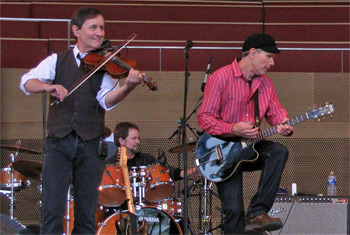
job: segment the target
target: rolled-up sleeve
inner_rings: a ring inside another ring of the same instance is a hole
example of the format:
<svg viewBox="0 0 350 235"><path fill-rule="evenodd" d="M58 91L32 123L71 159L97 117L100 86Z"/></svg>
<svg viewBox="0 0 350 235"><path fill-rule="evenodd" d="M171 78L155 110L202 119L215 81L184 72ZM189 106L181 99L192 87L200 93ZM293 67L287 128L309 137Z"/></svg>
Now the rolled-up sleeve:
<svg viewBox="0 0 350 235"><path fill-rule="evenodd" d="M115 105L108 108L105 101L108 93L117 89L120 87L120 84L118 79L114 79L107 73L105 73L102 81L100 89L96 97L101 107L107 111L111 110L112 109L118 105L118 104Z"/></svg>
<svg viewBox="0 0 350 235"><path fill-rule="evenodd" d="M25 87L26 83L31 79L37 79L43 82L47 83L51 83L55 79L56 71L57 54L52 54L42 61L40 62L38 66L32 69L27 73L22 76L20 84L20 88L26 95L30 95L31 93L26 90Z"/></svg>

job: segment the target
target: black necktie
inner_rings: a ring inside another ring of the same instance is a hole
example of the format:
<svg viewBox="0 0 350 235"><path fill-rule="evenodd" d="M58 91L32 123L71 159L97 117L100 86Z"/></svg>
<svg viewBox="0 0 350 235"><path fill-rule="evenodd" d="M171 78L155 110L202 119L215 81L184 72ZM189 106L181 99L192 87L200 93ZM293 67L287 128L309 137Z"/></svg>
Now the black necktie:
<svg viewBox="0 0 350 235"><path fill-rule="evenodd" d="M81 57L79 53L78 52L77 57L80 61L80 65L79 68L83 70L84 66L84 61Z"/></svg>

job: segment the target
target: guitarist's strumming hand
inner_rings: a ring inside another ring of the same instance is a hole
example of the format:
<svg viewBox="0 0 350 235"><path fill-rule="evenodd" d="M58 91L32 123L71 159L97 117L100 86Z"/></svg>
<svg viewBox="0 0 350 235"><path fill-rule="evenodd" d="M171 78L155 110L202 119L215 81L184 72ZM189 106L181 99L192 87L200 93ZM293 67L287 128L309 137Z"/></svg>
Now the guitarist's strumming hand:
<svg viewBox="0 0 350 235"><path fill-rule="evenodd" d="M277 125L277 133L278 133L283 136L288 136L292 135L293 131L293 127L286 124L279 124L281 125ZM286 123L289 119L285 118L282 122L282 123Z"/></svg>
<svg viewBox="0 0 350 235"><path fill-rule="evenodd" d="M235 124L232 129L232 134L235 136L243 137L248 138L255 138L259 131L259 128L254 126L254 124L249 122L239 122Z"/></svg>

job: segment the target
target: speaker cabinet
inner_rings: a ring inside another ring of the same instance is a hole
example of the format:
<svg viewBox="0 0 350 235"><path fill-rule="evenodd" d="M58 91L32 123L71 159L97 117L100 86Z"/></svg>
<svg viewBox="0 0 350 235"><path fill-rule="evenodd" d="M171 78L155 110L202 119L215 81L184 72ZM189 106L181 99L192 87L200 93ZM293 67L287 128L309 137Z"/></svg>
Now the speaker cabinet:
<svg viewBox="0 0 350 235"><path fill-rule="evenodd" d="M273 206L269 213L270 217L278 217L284 222L284 226L282 229L272 232L272 234L350 234L349 229L350 229L349 220L350 216L349 207L349 197L330 197L294 196L292 197L277 197Z"/></svg>

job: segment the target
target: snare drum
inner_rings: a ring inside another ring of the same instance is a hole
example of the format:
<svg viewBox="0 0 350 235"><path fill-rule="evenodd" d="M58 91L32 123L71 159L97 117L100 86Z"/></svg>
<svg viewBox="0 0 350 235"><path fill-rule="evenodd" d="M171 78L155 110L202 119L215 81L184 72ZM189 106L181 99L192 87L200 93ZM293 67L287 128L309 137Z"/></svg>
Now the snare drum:
<svg viewBox="0 0 350 235"><path fill-rule="evenodd" d="M30 184L30 182L26 177L15 170L13 168L14 172L13 185L14 191L18 191L22 189L23 188L27 188ZM11 190L11 169L12 171L11 163L8 167L4 168L1 169L1 177L0 182L1 186L1 190Z"/></svg>
<svg viewBox="0 0 350 235"><path fill-rule="evenodd" d="M175 222L175 219L168 213L164 211L158 210L154 208L145 207L139 210L136 210L135 215L136 213L138 224L138 228L142 221L145 221L147 225L147 231L138 234L158 234L156 235L163 234L161 235L170 234L180 234L182 235L182 231L179 224ZM115 213L103 221L100 225L97 231L96 235L103 234L121 234L118 227L120 218L120 213ZM122 213L122 217L124 218L129 214L125 213Z"/></svg>
<svg viewBox="0 0 350 235"><path fill-rule="evenodd" d="M157 164L149 166L146 170L147 180L147 182L145 195L145 199L148 201L159 201L166 198L170 197L174 190L174 184L172 180L166 167L158 164Z"/></svg>
<svg viewBox="0 0 350 235"><path fill-rule="evenodd" d="M124 182L124 178L122 170L119 166L111 165L107 165L103 174L103 176L101 184L99 188L100 192L99 193L99 198L98 202L102 205L108 207L115 207L121 205L126 199L125 186Z"/></svg>
<svg viewBox="0 0 350 235"><path fill-rule="evenodd" d="M182 203L178 200L170 198L166 199L165 199L158 202L151 203L146 205L152 207L159 209L157 210L162 210L166 211L176 218L180 218L181 216L182 211L181 207Z"/></svg>

